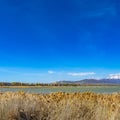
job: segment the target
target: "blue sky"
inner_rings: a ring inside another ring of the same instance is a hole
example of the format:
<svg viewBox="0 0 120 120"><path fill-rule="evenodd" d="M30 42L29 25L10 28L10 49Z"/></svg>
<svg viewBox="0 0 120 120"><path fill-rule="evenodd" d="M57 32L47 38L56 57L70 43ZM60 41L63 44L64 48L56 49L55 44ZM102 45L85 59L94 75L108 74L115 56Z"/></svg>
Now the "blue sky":
<svg viewBox="0 0 120 120"><path fill-rule="evenodd" d="M0 81L12 81L35 82L50 82L58 80L78 80L86 78L104 78L109 76L112 74L119 75L120 71L120 55L119 57L120 49L120 1L118 0L79 0L29 0L0 0Z"/></svg>

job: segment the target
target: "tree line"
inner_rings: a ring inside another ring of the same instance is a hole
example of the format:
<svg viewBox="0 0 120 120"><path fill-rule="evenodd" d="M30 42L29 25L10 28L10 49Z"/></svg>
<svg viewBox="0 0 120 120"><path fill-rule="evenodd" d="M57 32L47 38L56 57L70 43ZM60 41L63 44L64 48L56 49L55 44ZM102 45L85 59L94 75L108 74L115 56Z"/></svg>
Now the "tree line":
<svg viewBox="0 0 120 120"><path fill-rule="evenodd" d="M12 83L6 82L0 82L0 86L78 86L81 84L73 84L69 83L71 84L67 83L63 83L65 84L59 83L30 83L16 82L10 82Z"/></svg>

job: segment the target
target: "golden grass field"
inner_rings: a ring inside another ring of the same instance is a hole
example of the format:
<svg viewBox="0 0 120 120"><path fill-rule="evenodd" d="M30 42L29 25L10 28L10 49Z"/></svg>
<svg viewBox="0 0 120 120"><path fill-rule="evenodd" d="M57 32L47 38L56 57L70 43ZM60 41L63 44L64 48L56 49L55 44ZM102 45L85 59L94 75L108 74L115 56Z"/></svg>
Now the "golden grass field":
<svg viewBox="0 0 120 120"><path fill-rule="evenodd" d="M0 93L0 120L120 120L120 93L108 94L97 94L88 92L84 93L62 93L62 92L47 94L31 94L23 92L8 92L4 93Z"/></svg>

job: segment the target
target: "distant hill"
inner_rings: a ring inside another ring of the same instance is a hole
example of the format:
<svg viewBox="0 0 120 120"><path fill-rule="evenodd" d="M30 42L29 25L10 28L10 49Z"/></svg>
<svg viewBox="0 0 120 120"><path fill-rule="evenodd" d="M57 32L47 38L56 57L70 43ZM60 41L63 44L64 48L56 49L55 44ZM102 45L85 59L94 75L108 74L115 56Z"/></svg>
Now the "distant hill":
<svg viewBox="0 0 120 120"><path fill-rule="evenodd" d="M120 79L114 79L108 78L110 79L102 79L98 80L94 79L87 79L75 81L69 81L71 80L67 81L66 80L60 81L58 81L54 83L27 83L13 82L10 83L6 82L0 82L0 86L54 86L55 84L55 86L70 85L76 85L74 86L78 85L76 86L81 85L120 85Z"/></svg>
<svg viewBox="0 0 120 120"><path fill-rule="evenodd" d="M113 85L111 84L116 85L120 84L120 79L102 79L98 80L94 79L83 79L85 80L73 81L59 81L55 83L60 84L110 84Z"/></svg>

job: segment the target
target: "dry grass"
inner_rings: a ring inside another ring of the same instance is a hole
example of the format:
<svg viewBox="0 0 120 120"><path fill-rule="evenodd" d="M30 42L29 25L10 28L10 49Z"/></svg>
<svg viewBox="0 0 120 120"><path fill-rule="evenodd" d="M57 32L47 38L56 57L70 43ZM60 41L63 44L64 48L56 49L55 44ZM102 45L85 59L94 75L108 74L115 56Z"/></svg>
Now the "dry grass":
<svg viewBox="0 0 120 120"><path fill-rule="evenodd" d="M120 120L120 95L119 93L113 94L108 94L110 95L105 94L83 93L61 93L63 92L58 93L44 94L30 94L22 92L18 92L14 93L10 92L5 92L7 93L0 93L0 120Z"/></svg>

